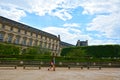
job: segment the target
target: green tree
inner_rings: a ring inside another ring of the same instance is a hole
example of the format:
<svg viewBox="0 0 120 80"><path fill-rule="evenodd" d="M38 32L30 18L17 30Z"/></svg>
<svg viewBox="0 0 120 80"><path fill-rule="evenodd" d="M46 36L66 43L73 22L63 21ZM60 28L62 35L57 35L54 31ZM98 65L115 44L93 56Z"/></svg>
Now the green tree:
<svg viewBox="0 0 120 80"><path fill-rule="evenodd" d="M0 43L0 54L5 55L15 55L20 53L20 47L10 44L8 44Z"/></svg>
<svg viewBox="0 0 120 80"><path fill-rule="evenodd" d="M43 48L36 46L38 47L30 47L26 49L25 50L23 54L34 55L38 55L41 56L39 55L43 56L47 56L51 55L51 54L50 50Z"/></svg>

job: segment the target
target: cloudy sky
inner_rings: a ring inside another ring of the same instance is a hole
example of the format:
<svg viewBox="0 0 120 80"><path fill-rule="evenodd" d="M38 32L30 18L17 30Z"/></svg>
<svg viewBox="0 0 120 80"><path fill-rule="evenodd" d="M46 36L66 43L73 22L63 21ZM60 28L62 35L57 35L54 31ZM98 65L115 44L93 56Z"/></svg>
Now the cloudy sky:
<svg viewBox="0 0 120 80"><path fill-rule="evenodd" d="M0 0L0 16L3 16L16 21L23 23L38 29L51 33L55 35L60 35L62 41L67 42L72 44L76 44L77 40L79 40L83 41L88 40L89 45L95 45L114 44L120 44L120 0Z"/></svg>

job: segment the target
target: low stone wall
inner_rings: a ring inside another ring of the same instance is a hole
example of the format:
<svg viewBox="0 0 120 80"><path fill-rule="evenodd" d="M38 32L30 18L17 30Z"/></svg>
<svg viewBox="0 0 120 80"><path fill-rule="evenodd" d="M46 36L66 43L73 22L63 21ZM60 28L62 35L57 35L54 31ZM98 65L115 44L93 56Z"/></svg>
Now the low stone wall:
<svg viewBox="0 0 120 80"><path fill-rule="evenodd" d="M90 66L98 66L107 67L111 67L120 68L120 62L75 62L77 63L73 62L56 62L55 66L56 64L56 67L68 67L68 65L81 66L85 67ZM18 60L14 60L10 61L9 59L9 61L1 60L0 63L0 65L15 65L19 66L30 65L41 65L41 67L48 67L50 65L49 62L36 61L32 60L23 60L25 61Z"/></svg>

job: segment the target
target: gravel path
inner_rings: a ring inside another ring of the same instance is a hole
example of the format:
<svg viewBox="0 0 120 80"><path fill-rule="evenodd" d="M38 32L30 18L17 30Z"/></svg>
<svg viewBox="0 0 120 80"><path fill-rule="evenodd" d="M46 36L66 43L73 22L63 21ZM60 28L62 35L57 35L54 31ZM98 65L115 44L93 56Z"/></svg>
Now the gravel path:
<svg viewBox="0 0 120 80"><path fill-rule="evenodd" d="M68 70L67 68L57 68L56 71L47 71L47 68L42 68L41 70L37 69L28 69L24 70L21 68L13 69L3 68L1 69L0 67L0 80L120 80L120 68L102 68L101 70L97 69L92 69L88 70L84 68L83 70L75 68L73 69Z"/></svg>

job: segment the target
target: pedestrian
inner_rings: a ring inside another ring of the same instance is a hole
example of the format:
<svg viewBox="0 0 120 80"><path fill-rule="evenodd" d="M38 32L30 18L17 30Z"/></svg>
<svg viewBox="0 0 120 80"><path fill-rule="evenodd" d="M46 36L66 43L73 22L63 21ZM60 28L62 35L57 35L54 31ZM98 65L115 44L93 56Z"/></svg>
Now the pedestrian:
<svg viewBox="0 0 120 80"><path fill-rule="evenodd" d="M51 60L50 63L50 68L49 66L48 71L51 70L55 71L55 64L53 60Z"/></svg>

